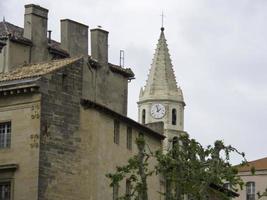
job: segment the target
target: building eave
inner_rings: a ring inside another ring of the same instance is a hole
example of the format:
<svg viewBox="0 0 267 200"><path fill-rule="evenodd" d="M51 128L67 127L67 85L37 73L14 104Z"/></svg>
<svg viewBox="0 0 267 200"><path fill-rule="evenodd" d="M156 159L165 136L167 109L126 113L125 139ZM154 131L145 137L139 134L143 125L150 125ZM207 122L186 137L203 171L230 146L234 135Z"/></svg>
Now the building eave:
<svg viewBox="0 0 267 200"><path fill-rule="evenodd" d="M37 92L39 91L39 86L37 82L35 81L39 80L40 77L36 77L36 78L25 79L15 80L0 82L0 97L3 96L7 96L23 94Z"/></svg>

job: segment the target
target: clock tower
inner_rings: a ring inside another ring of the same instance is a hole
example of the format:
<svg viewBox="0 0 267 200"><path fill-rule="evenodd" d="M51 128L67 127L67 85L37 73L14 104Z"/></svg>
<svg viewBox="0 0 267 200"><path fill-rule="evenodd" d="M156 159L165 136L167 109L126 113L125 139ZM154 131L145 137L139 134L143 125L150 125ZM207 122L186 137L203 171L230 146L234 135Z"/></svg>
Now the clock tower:
<svg viewBox="0 0 267 200"><path fill-rule="evenodd" d="M184 110L185 104L182 91L180 87L177 87L177 85L171 61L169 52L164 33L164 29L162 26L159 40L157 45L152 63L146 84L143 89L141 87L140 94L138 104L138 121L143 124L158 122L164 122L164 134L166 138L163 143L163 150L166 151L171 148L173 139L174 137L178 137L179 135L184 133Z"/></svg>

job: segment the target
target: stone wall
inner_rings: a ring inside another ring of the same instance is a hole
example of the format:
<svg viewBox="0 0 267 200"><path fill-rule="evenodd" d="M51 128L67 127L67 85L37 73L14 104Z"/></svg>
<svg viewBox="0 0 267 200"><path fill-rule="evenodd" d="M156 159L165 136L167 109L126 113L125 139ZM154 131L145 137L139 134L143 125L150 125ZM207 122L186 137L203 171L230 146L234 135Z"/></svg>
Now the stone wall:
<svg viewBox="0 0 267 200"><path fill-rule="evenodd" d="M120 123L119 144L114 143L114 121L115 117L109 115L94 109L93 107L85 110L81 109L81 135L82 139L81 144L83 161L81 164L82 181L81 188L88 191L86 199L91 200L112 200L113 191L109 184L110 184L109 179L104 176L108 173L114 172L117 166L121 166L127 163L128 159L138 152L137 147L135 144L135 140L141 131L130 124L117 119ZM148 178L149 192L150 199L156 200L160 199L159 191L161 190L160 185L159 177L155 176ZM161 140L152 136L145 132L143 132L147 143L152 151L157 150L161 147ZM127 149L127 127L132 127L132 150ZM124 194L126 189L125 188L126 181L124 179L119 188L120 195ZM150 167L155 166L155 160L151 160Z"/></svg>
<svg viewBox="0 0 267 200"><path fill-rule="evenodd" d="M12 196L14 200L38 200L38 179L39 157L40 116L40 94L21 94L10 96L0 97L0 122L11 122L11 144L10 148L6 148L0 149L0 166L17 164L17 169L10 173L5 173L9 170L0 170L0 181L11 180L13 190Z"/></svg>
<svg viewBox="0 0 267 200"><path fill-rule="evenodd" d="M50 75L47 75L43 77L40 83L41 87L40 91L42 95L41 106L41 135L40 158L39 181L39 200L51 200L62 199L66 200L81 199L80 196L79 186L81 185L81 178L79 168L81 160L80 148L81 138L79 131L80 121L80 100L82 88L82 61L80 60Z"/></svg>
<svg viewBox="0 0 267 200"><path fill-rule="evenodd" d="M93 66L89 64L83 68L83 98L88 99L106 106L115 111L124 115L127 115L128 85L128 78L118 73L111 71L107 64L102 64L97 67L93 67Z"/></svg>

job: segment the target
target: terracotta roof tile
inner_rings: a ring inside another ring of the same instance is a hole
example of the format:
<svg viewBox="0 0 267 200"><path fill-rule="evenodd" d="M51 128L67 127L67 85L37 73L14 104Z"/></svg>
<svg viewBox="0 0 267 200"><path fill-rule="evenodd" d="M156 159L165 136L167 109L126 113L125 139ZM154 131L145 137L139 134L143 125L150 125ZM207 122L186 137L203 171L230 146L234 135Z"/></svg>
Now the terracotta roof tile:
<svg viewBox="0 0 267 200"><path fill-rule="evenodd" d="M264 158L248 162L248 165L241 167L239 167L239 172L246 172L251 170L251 167L255 167L256 172L258 170L266 170L267 168L267 157Z"/></svg>
<svg viewBox="0 0 267 200"><path fill-rule="evenodd" d="M31 78L41 76L52 72L65 66L73 63L81 59L81 57L75 58L69 58L65 59L55 60L48 62L40 63L36 64L32 64L20 67L19 66L16 70L6 73L1 73L0 76L0 82L15 80L23 79L27 78Z"/></svg>

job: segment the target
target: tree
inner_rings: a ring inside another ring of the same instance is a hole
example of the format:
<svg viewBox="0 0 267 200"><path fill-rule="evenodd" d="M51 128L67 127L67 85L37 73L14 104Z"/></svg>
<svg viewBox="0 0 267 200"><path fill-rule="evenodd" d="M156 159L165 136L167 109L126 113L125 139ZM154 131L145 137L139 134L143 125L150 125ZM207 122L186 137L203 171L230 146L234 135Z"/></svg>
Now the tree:
<svg viewBox="0 0 267 200"><path fill-rule="evenodd" d="M186 195L190 195L193 199L200 200L205 199L207 195L212 189L210 184L222 186L221 185L226 182L230 184L233 190L237 190L237 186L242 188L243 184L242 180L237 176L238 170L230 164L230 154L234 152L242 156L242 164L246 163L245 155L231 146L225 146L222 141L215 141L214 145L205 148L195 140L190 138L186 135L182 135L173 142L173 147L164 155L161 150L154 152L147 152L145 146L147 145L143 137L137 138L136 142L138 149L138 154L128 161L127 165L117 168L116 172L108 174L107 176L111 181L111 187L115 184L119 184L123 179L128 178L133 185L131 192L119 198L122 199L148 200L147 187L147 178L152 175L160 175L164 177L165 183L165 192L161 194L164 195L167 200L181 200ZM153 157L157 159L157 165L151 170L148 169L149 160ZM221 196L227 199L227 195L220 193Z"/></svg>
<svg viewBox="0 0 267 200"><path fill-rule="evenodd" d="M234 152L240 155L243 159L243 164L247 163L246 162L244 153L241 153L231 146L225 146L222 141L215 141L214 145L205 148L195 140L190 138L186 135L182 135L173 142L173 147L166 155L159 151L155 154L158 161L157 172L164 175L166 183L166 200L178 200L183 199L184 195L189 195L194 199L200 200L206 198L212 188L210 187L212 184L220 186L226 182L230 184L233 190L236 191L238 186L242 188L243 182L239 176L237 176L238 170L230 164L230 153ZM225 194L221 192L221 197L228 198Z"/></svg>
<svg viewBox="0 0 267 200"><path fill-rule="evenodd" d="M117 167L117 169L115 173L110 173L106 175L111 181L110 187L114 187L114 185L119 185L120 182L126 178L130 182L131 186L129 189L128 193L118 198L118 199L127 200L133 199L136 200L148 200L147 187L147 178L152 175L155 171L156 170L149 170L148 166L149 164L149 159L152 155L152 152L147 152L145 146L146 148L146 143L144 138L141 134L136 140L136 144L138 148L138 154L128 160L128 162L125 166L119 167Z"/></svg>

